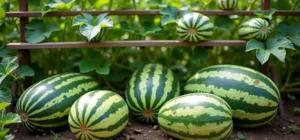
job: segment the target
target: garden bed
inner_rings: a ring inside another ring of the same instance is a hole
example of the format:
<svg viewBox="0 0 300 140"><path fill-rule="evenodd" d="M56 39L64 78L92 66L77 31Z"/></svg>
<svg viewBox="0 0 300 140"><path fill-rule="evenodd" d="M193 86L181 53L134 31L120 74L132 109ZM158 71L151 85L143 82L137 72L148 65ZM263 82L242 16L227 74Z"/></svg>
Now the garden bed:
<svg viewBox="0 0 300 140"><path fill-rule="evenodd" d="M300 133L289 132L290 130L288 127L292 125L300 126L300 116L297 116L294 112L294 107L300 107L300 101L289 101L285 103L285 108L286 118L281 118L283 117L278 116L270 123L262 127L252 129L248 129L234 128L233 132L227 140L238 140L238 134L244 135L246 140L300 140ZM175 139L169 137L156 126L152 125L144 125L138 122L131 118L124 132L115 139L118 140L123 140L129 139L140 140L167 140ZM18 125L13 125L11 131L11 133L15 135L15 140L52 140L56 137L52 133L37 134L32 134L27 132L22 128ZM74 140L75 138L68 128L54 133L59 135L58 136L60 140Z"/></svg>

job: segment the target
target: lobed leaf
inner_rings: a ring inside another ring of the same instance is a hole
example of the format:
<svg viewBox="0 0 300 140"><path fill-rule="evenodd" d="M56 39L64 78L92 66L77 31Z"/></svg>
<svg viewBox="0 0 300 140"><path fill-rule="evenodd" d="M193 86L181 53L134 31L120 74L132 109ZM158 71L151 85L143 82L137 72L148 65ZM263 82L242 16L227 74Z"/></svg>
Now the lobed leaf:
<svg viewBox="0 0 300 140"><path fill-rule="evenodd" d="M12 100L10 89L5 87L1 87L3 88L0 88L0 110L4 110L3 109L11 104L11 100Z"/></svg>

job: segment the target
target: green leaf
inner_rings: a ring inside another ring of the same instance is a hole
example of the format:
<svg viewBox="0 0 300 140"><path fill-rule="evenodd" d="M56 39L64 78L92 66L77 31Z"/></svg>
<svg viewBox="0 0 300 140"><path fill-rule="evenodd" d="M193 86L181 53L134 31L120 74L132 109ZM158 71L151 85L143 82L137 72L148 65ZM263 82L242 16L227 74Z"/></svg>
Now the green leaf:
<svg viewBox="0 0 300 140"><path fill-rule="evenodd" d="M143 28L140 32L140 35L144 36L148 35L152 33L154 33L158 31L161 31L162 30L161 27L153 25L153 24L149 22L145 22L142 24Z"/></svg>
<svg viewBox="0 0 300 140"><path fill-rule="evenodd" d="M299 127L295 125L292 125L288 126L288 127L290 131L295 132L299 131Z"/></svg>
<svg viewBox="0 0 300 140"><path fill-rule="evenodd" d="M53 31L57 31L60 30L59 25L55 24L51 24L48 26L48 30L46 30L46 28L45 24L43 20L36 19L32 19L31 22L26 25L26 29L27 29L25 34L26 40L27 41L30 43L39 43L43 41L50 36Z"/></svg>
<svg viewBox="0 0 300 140"><path fill-rule="evenodd" d="M294 107L294 112L299 115L300 115L300 108L296 107Z"/></svg>
<svg viewBox="0 0 300 140"><path fill-rule="evenodd" d="M267 62L269 58L271 53L264 49L257 49L256 52L256 56L258 60L259 60L261 64L263 64Z"/></svg>
<svg viewBox="0 0 300 140"><path fill-rule="evenodd" d="M291 2L290 4L289 0L277 0L277 6L278 10L290 10L292 7Z"/></svg>
<svg viewBox="0 0 300 140"><path fill-rule="evenodd" d="M298 25L292 24L292 25L285 22L283 22L279 24L276 28L276 37L279 38L283 38L288 37L292 42L298 46L300 46L300 25Z"/></svg>
<svg viewBox="0 0 300 140"><path fill-rule="evenodd" d="M27 0L30 7L31 6L40 6L41 5L41 1L39 0Z"/></svg>
<svg viewBox="0 0 300 140"><path fill-rule="evenodd" d="M287 94L288 99L294 101L296 100L296 96L295 96L291 94Z"/></svg>
<svg viewBox="0 0 300 140"><path fill-rule="evenodd" d="M93 58L85 59L81 61L79 66L81 74L82 73L87 73L96 69L99 67L100 59L97 58L99 57L91 57Z"/></svg>
<svg viewBox="0 0 300 140"><path fill-rule="evenodd" d="M0 129L0 139L3 140L1 138L5 137L5 136L9 131L9 129L7 128L2 128L4 129ZM6 139L5 138L5 140L6 140Z"/></svg>
<svg viewBox="0 0 300 140"><path fill-rule="evenodd" d="M0 120L2 124L6 125L16 123L21 123L21 119L19 115L15 113L10 112L6 114L0 119Z"/></svg>
<svg viewBox="0 0 300 140"><path fill-rule="evenodd" d="M239 133L238 132L237 137L239 140L244 140L245 139L245 135L241 133Z"/></svg>
<svg viewBox="0 0 300 140"><path fill-rule="evenodd" d="M101 75L108 75L110 71L110 68L111 62L108 62L108 61L104 63L102 67L98 67L96 70L97 73Z"/></svg>
<svg viewBox="0 0 300 140"><path fill-rule="evenodd" d="M214 21L215 26L219 28L224 29L227 31L230 31L230 28L233 24L234 23L232 19L229 18L229 16L216 16L215 20Z"/></svg>
<svg viewBox="0 0 300 140"><path fill-rule="evenodd" d="M98 32L99 34L101 30L101 27L99 26L95 26L84 24L85 25L81 25L79 29L81 34L87 38L89 40L87 41L91 41L96 35L97 37Z"/></svg>
<svg viewBox="0 0 300 140"><path fill-rule="evenodd" d="M5 136L5 140L13 140L15 136L11 134L9 134Z"/></svg>
<svg viewBox="0 0 300 140"><path fill-rule="evenodd" d="M23 78L27 76L32 76L30 77L34 76L35 73L33 69L27 66L21 66L17 69L16 74L17 74L19 78Z"/></svg>
<svg viewBox="0 0 300 140"><path fill-rule="evenodd" d="M201 60L206 60L208 58L208 54L209 54L207 49L201 47L197 47L193 50L192 54L188 55L190 56L190 61L194 64L200 63L198 62Z"/></svg>
<svg viewBox="0 0 300 140"><path fill-rule="evenodd" d="M261 11L259 10L254 12L254 14L261 18L263 18L267 19L272 20L272 18L273 14L277 11L275 9L271 9L269 10L265 12L266 11Z"/></svg>
<svg viewBox="0 0 300 140"><path fill-rule="evenodd" d="M0 88L0 110L4 110L3 109L11 104L12 97L11 96L10 89L5 87L1 87L3 88Z"/></svg>
<svg viewBox="0 0 300 140"><path fill-rule="evenodd" d="M102 27L113 27L113 22L111 18L107 17L107 13L99 14L95 20L95 22L92 15L86 13L82 13L82 16L76 16L73 20L72 26L80 26L79 29L80 33L87 38L87 39L90 43L92 39L96 37L100 32L101 34Z"/></svg>
<svg viewBox="0 0 300 140"><path fill-rule="evenodd" d="M51 24L48 26L48 30L47 31L43 33L45 37L49 38L52 32L57 31L61 30L60 29L59 25L57 24Z"/></svg>
<svg viewBox="0 0 300 140"><path fill-rule="evenodd" d="M269 58L271 54L272 54L280 60L280 61L285 62L286 52L285 48L295 50L295 49L292 42L289 40L285 38L271 38L273 39L268 39L267 44L267 49L265 49L264 44L261 42L254 39L249 40L246 46L246 52L253 50L256 50L256 56L262 65L263 64L268 61Z"/></svg>
<svg viewBox="0 0 300 140"><path fill-rule="evenodd" d="M268 51L278 58L280 61L284 62L285 60L284 61L286 54L286 50L284 48L295 50L293 43L289 40L285 38L272 38L274 39L270 39L267 41L267 45Z"/></svg>
<svg viewBox="0 0 300 140"><path fill-rule="evenodd" d="M156 5L160 5L162 2L162 0L149 0L148 3L149 4Z"/></svg>
<svg viewBox="0 0 300 140"><path fill-rule="evenodd" d="M95 25L94 24L94 20L93 16L87 13L82 13L82 14L85 19L85 24Z"/></svg>
<svg viewBox="0 0 300 140"><path fill-rule="evenodd" d="M4 19L5 17L5 10L4 9L0 7L0 19Z"/></svg>
<svg viewBox="0 0 300 140"><path fill-rule="evenodd" d="M10 57L10 52L11 54L12 50L7 48L4 48L0 50L0 56L1 58Z"/></svg>
<svg viewBox="0 0 300 140"><path fill-rule="evenodd" d="M98 15L96 19L96 25L100 26L101 27L113 27L113 22L111 18L109 17L105 17L109 14L108 13L104 13L99 15Z"/></svg>
<svg viewBox="0 0 300 140"><path fill-rule="evenodd" d="M121 29L125 31L134 32L136 30L136 26L135 26L131 24L130 25L125 21L121 21L120 24Z"/></svg>
<svg viewBox="0 0 300 140"><path fill-rule="evenodd" d="M10 74L11 73L18 68L19 65L15 62L11 63L6 69L6 75Z"/></svg>
<svg viewBox="0 0 300 140"><path fill-rule="evenodd" d="M17 57L15 56L10 56L12 57L7 57L3 59L2 58L1 64L5 67L5 71L7 71L8 67L17 60Z"/></svg>
<svg viewBox="0 0 300 140"><path fill-rule="evenodd" d="M68 10L70 10L72 8L73 4L76 1L74 0L49 0L43 5L45 5L42 10L42 16L47 13L53 11Z"/></svg>
<svg viewBox="0 0 300 140"><path fill-rule="evenodd" d="M163 15L161 21L161 25L163 26L170 23L176 23L177 16L179 12L178 8L173 6L169 6L168 4L168 6L164 8L160 11L161 12L159 13Z"/></svg>
<svg viewBox="0 0 300 140"><path fill-rule="evenodd" d="M78 26L82 25L86 22L87 22L85 18L86 17L80 16L82 15L78 15L74 17L72 24L72 26Z"/></svg>
<svg viewBox="0 0 300 140"><path fill-rule="evenodd" d="M246 52L247 52L258 49L264 49L265 47L264 48L264 43L255 39L252 39L248 41L246 45Z"/></svg>

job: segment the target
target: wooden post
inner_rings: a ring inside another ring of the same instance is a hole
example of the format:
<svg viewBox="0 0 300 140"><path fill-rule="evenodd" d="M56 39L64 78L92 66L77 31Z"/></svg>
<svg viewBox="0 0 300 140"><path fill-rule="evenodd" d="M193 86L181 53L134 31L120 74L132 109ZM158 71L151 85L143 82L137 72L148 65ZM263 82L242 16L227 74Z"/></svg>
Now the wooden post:
<svg viewBox="0 0 300 140"><path fill-rule="evenodd" d="M264 10L269 10L270 8L270 0L262 0L262 2L261 9ZM283 117L285 116L283 104L282 100L280 98L279 102L279 106L278 104L279 108L278 106L279 115ZM268 62L264 64L261 68L261 72L267 75L269 72L269 67ZM275 74L277 74L273 68L272 72L272 76L271 76L274 82L276 83L277 87L279 86L278 83L277 75Z"/></svg>
<svg viewBox="0 0 300 140"><path fill-rule="evenodd" d="M20 17L20 38L21 42L26 42L25 35L26 29L26 25L28 22L28 17ZM21 60L20 64L23 65L31 66L30 65L30 50L19 50L19 52L21 55ZM27 0L19 0L19 11L28 11L28 4ZM24 88L28 88L32 83L32 79L28 77L27 77L24 82Z"/></svg>

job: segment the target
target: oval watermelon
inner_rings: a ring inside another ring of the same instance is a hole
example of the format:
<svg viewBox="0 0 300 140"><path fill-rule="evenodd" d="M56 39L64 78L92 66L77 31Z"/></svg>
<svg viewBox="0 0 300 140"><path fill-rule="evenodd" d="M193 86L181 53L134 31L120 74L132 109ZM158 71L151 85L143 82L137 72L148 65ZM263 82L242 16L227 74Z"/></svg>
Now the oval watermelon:
<svg viewBox="0 0 300 140"><path fill-rule="evenodd" d="M260 18L252 18L243 23L239 28L238 33L240 37L241 38L247 40L253 39L262 40L266 40L269 36L271 32L271 27L268 21L264 19Z"/></svg>
<svg viewBox="0 0 300 140"><path fill-rule="evenodd" d="M232 10L236 8L238 4L238 0L217 0L217 4L220 9L223 10Z"/></svg>
<svg viewBox="0 0 300 140"><path fill-rule="evenodd" d="M231 132L233 127L231 109L229 105L222 99L214 95L205 93L193 93L174 98L163 105L158 114L158 122L160 127L168 134L179 139L190 140L218 140L225 139Z"/></svg>
<svg viewBox="0 0 300 140"><path fill-rule="evenodd" d="M103 90L98 90L96 91L92 91L84 95L77 100L72 106L70 112L68 121L71 130L78 139L85 140L94 140L107 139L111 139L117 136L126 126L129 119L128 110L127 104L121 96L114 92Z"/></svg>
<svg viewBox="0 0 300 140"><path fill-rule="evenodd" d="M273 119L277 112L278 103L280 98L279 90L273 82L269 78L262 74L252 69L240 66L230 65L217 65L204 68L199 71L188 80L184 88L184 93L201 92L211 93L217 95L223 99L231 106L233 115L233 121L236 126L247 127L255 127L263 125L269 122Z"/></svg>
<svg viewBox="0 0 300 140"><path fill-rule="evenodd" d="M27 130L34 132L46 132L53 131L53 129L68 125L68 116L70 108L75 101L80 97L86 93L93 90L99 89L98 83L94 81L91 77L83 75L79 73L69 73L67 74L60 74L50 77L39 82L26 89L20 97L17 102L16 108L16 112L21 116L22 124Z"/></svg>
<svg viewBox="0 0 300 140"><path fill-rule="evenodd" d="M191 42L197 42L201 41L206 40L212 36L214 31L214 26L210 19L206 16L199 13L188 13L178 20L177 25L177 32L179 36L179 37L186 41Z"/></svg>
<svg viewBox="0 0 300 140"><path fill-rule="evenodd" d="M172 71L165 67L159 64L148 64L141 68L136 71L131 78L126 88L126 93L125 91L126 99L127 103L133 115L139 120L145 123L153 123L157 121L157 114L161 106L167 101L177 96L179 96L180 92L180 88L179 83L174 77Z"/></svg>

